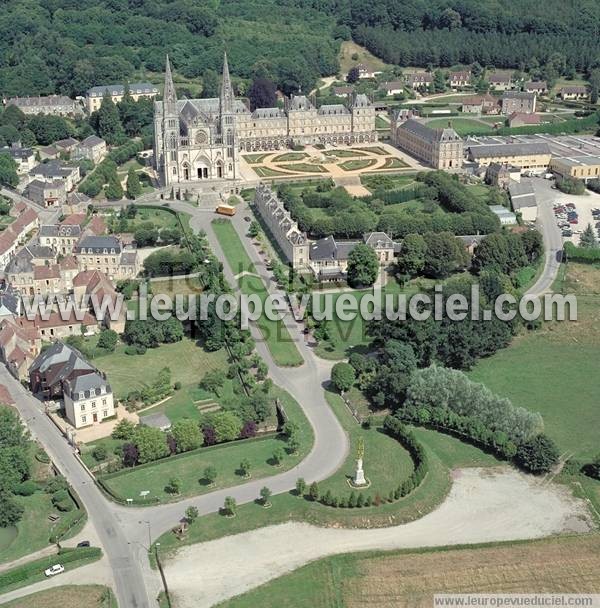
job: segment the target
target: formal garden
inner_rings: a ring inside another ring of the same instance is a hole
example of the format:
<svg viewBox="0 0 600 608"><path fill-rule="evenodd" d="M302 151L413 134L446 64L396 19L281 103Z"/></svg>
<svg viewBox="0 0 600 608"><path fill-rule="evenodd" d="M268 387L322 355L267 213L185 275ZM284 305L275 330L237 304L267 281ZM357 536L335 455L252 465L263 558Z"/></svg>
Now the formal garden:
<svg viewBox="0 0 600 608"><path fill-rule="evenodd" d="M272 177L301 179L303 175L319 174L325 176L352 174L362 176L365 172L410 171L410 165L393 150L380 146L355 146L344 148L328 148L324 146L318 145L308 151L297 151L285 153L276 152L244 154L243 158L258 177L267 178ZM390 127L386 122L386 128Z"/></svg>

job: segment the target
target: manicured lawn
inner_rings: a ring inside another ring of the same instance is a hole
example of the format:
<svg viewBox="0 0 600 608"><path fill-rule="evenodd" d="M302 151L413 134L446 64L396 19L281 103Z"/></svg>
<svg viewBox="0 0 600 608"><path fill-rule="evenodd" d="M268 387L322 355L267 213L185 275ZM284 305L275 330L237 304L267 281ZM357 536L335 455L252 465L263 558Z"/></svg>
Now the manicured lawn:
<svg viewBox="0 0 600 608"><path fill-rule="evenodd" d="M302 364L303 360L283 322L271 320L262 314L257 324L276 363L282 366L297 366ZM219 241L229 264L235 274L248 269L253 272L254 267L235 229L229 221L222 222L213 221L212 226ZM263 302L268 297L268 292L262 280L258 277L246 274L238 279L239 286L244 295L257 294Z"/></svg>
<svg viewBox="0 0 600 608"><path fill-rule="evenodd" d="M255 272L255 267L246 252L243 244L229 220L213 220L212 227L220 243L227 258L227 261L234 275L237 275L242 272Z"/></svg>
<svg viewBox="0 0 600 608"><path fill-rule="evenodd" d="M376 116L375 123L376 129L379 130L386 130L390 129L390 122L386 120L379 116Z"/></svg>
<svg viewBox="0 0 600 608"><path fill-rule="evenodd" d="M333 149L324 151L324 155L333 155L339 158L347 158L364 157L366 153L352 149Z"/></svg>
<svg viewBox="0 0 600 608"><path fill-rule="evenodd" d="M348 160L337 165L345 171L352 171L356 170L365 169L375 164L377 162L372 158L367 159Z"/></svg>
<svg viewBox="0 0 600 608"><path fill-rule="evenodd" d="M174 301L177 295L183 295L200 294L203 290L198 278L161 277L150 281L151 288L154 295L162 294L167 295Z"/></svg>
<svg viewBox="0 0 600 608"><path fill-rule="evenodd" d="M271 153L266 153L268 154L251 154L243 155L243 158L250 164L259 164L269 157Z"/></svg>
<svg viewBox="0 0 600 608"><path fill-rule="evenodd" d="M5 608L80 608L84 606L88 608L118 608L116 599L111 589L100 585L69 585L54 588L28 595L4 604Z"/></svg>
<svg viewBox="0 0 600 608"><path fill-rule="evenodd" d="M303 459L312 447L313 439L312 430L300 407L292 397L280 389L274 388L272 394L280 398L289 420L297 423L300 446L297 454L286 454L281 467L275 467L272 461L272 456L277 447L285 447L285 441L277 435L238 443L234 442L218 446L201 449L175 460L168 458L157 462L150 466L135 468L103 481L115 494L123 498L139 498L140 491L149 490L148 500L158 499L158 502L166 502L213 491L214 489L238 485L244 481L238 470L242 459L247 458L251 464L251 474L253 478L266 477L291 468ZM164 491L165 486L171 477L177 477L181 482L181 495L173 496ZM214 466L218 474L215 486L209 486L203 478L203 472L207 466Z"/></svg>
<svg viewBox="0 0 600 608"><path fill-rule="evenodd" d="M289 152L291 153L286 153L275 156L272 160L272 162L289 162L302 160L308 156L308 154L303 152Z"/></svg>
<svg viewBox="0 0 600 608"><path fill-rule="evenodd" d="M472 133L479 134L492 133L493 129L488 125L482 123L476 120L463 118L451 117L446 118L437 118L427 122L427 126L431 128L446 128L450 120L452 128L461 136L464 136Z"/></svg>
<svg viewBox="0 0 600 608"><path fill-rule="evenodd" d="M286 176L293 175L288 172L280 171L273 169L269 167L257 166L259 167L252 167L257 176L262 177L269 177Z"/></svg>
<svg viewBox="0 0 600 608"><path fill-rule="evenodd" d="M360 438L364 443L364 467L365 477L370 481L371 485L360 492L366 495L386 497L390 491L396 488L400 482L408 477L413 469L413 462L408 453L396 440L384 433L382 427L374 422L371 429L363 429L352 416L339 395L333 392L326 391L326 399L349 436L350 444L349 454L341 468L332 476L319 485L321 492L331 491L332 495L340 497L347 497L352 490L347 481L353 478L356 470L356 455Z"/></svg>
<svg viewBox="0 0 600 608"><path fill-rule="evenodd" d="M367 152L373 154L384 156L388 154L389 154L385 149L379 146L371 146L369 147L354 147L353 150L361 152Z"/></svg>
<svg viewBox="0 0 600 608"><path fill-rule="evenodd" d="M600 426L600 409L597 404L600 391L600 375L598 371L598 360L600 353L600 298L596 295L582 295L597 293L600 282L600 269L570 263L564 283L566 293L576 293L578 301L578 321L547 322L539 331L525 333L514 340L513 344L488 359L481 360L470 373L472 379L482 382L495 392L512 400L514 404L542 413L546 431L557 443L561 452L574 453L576 458L583 459L596 455L600 450L598 430Z"/></svg>
<svg viewBox="0 0 600 608"><path fill-rule="evenodd" d="M279 165L280 168L289 171L308 173L328 173L327 169L321 165L308 163L294 163L290 164L285 164Z"/></svg>
<svg viewBox="0 0 600 608"><path fill-rule="evenodd" d="M396 157L386 157L384 165L380 168L385 169L390 169L405 168L409 166L403 160Z"/></svg>
<svg viewBox="0 0 600 608"><path fill-rule="evenodd" d="M450 466L484 466L496 462L475 448L463 444L455 438L439 435L434 431L416 429L417 436L424 446L428 457L429 471L423 483L408 496L396 502L374 507L355 509L327 507L296 496L294 491L272 497L272 509L265 510L262 506L252 503L239 506L236 518L230 519L216 513L200 518L192 524L185 539L179 542L171 532L160 537L160 555L164 558L184 545L197 543L266 526L289 521L305 521L316 525L331 526L362 527L396 525L417 519L433 509L444 499L451 485L449 470L442 458L451 458ZM370 477L369 458L375 458L372 448L366 448L365 473ZM355 454L349 453L347 463L341 468L342 474L346 467L351 472ZM329 480L319 483L319 489L326 488ZM337 474L331 478L334 484L338 478ZM369 432L378 433L375 429Z"/></svg>
<svg viewBox="0 0 600 608"><path fill-rule="evenodd" d="M172 383L179 381L184 386L192 384L196 386L206 372L215 369L225 369L227 365L227 357L225 351L207 352L194 341L186 337L179 342L161 345L156 349L148 349L144 355L126 355L124 346L118 345L114 353L94 358L94 364L100 369L106 372L113 390L118 398L124 398L130 391L142 388L145 384L151 384L162 368L166 366L170 368Z"/></svg>

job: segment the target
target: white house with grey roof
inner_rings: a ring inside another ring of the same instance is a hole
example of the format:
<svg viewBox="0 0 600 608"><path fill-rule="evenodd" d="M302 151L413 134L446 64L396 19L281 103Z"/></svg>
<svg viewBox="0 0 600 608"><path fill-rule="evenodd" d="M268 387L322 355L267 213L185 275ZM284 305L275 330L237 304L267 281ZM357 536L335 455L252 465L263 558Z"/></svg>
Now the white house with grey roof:
<svg viewBox="0 0 600 608"><path fill-rule="evenodd" d="M26 97L18 97L10 98L5 101L5 106L14 105L27 115L45 114L66 116L82 114L81 106L74 100L62 95L52 95L48 96Z"/></svg>
<svg viewBox="0 0 600 608"><path fill-rule="evenodd" d="M79 271L98 270L105 274L112 280L133 278L139 273L139 259L137 249L124 249L119 239L111 235L102 236L88 235L81 238L74 248L73 252L77 260Z"/></svg>
<svg viewBox="0 0 600 608"><path fill-rule="evenodd" d="M38 164L29 173L31 180L37 180L49 182L54 182L58 180L64 181L66 192L71 191L80 180L80 171L78 165L70 165L58 160L51 160L47 162Z"/></svg>
<svg viewBox="0 0 600 608"><path fill-rule="evenodd" d="M112 84L95 86L90 88L86 94L86 108L88 113L92 113L100 108L104 95L107 93L115 104L120 102L123 98L127 87L133 100L137 101L142 97L153 98L159 94L158 86L147 82L135 83L126 85L122 84Z"/></svg>
<svg viewBox="0 0 600 608"><path fill-rule="evenodd" d="M0 154L8 154L17 164L17 172L19 175L26 174L32 169L33 169L36 163L35 154L32 148L21 147L18 143L14 143L9 147L4 147L0 148Z"/></svg>
<svg viewBox="0 0 600 608"><path fill-rule="evenodd" d="M107 146L105 140L95 135L91 135L86 138L77 145L73 152L73 159L87 159L96 164L103 160L107 153Z"/></svg>
<svg viewBox="0 0 600 608"><path fill-rule="evenodd" d="M79 428L91 425L113 417L115 413L114 397L110 384L105 376L98 371L88 374L77 376L73 379L66 380L63 385L63 398L66 418L75 428Z"/></svg>

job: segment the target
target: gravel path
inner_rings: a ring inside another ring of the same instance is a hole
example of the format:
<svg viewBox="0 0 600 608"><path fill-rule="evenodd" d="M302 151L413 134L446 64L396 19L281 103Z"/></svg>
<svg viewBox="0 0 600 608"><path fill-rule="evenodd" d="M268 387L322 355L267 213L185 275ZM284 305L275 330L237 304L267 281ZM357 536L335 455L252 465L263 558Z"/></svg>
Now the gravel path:
<svg viewBox="0 0 600 608"><path fill-rule="evenodd" d="M290 523L263 528L253 531L183 548L166 565L166 577L178 608L198 608L207 607L256 587L314 560L328 555L366 550L410 548L537 538L561 532L585 532L593 528L585 503L573 497L565 487L543 481L507 468L481 469L455 470L453 487L446 501L437 509L421 519L402 526L364 530L321 528L301 523Z"/></svg>

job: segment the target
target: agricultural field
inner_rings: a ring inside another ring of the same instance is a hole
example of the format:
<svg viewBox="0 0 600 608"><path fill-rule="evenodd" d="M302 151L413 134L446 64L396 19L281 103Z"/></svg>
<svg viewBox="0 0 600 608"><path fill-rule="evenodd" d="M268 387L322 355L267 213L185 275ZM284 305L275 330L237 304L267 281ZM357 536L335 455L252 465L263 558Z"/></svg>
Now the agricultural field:
<svg viewBox="0 0 600 608"><path fill-rule="evenodd" d="M483 383L496 393L511 399L514 404L541 413L546 431L557 443L561 452L582 459L595 456L599 452L598 433L600 426L600 411L597 406L600 389L600 377L597 372L598 348L600 341L600 300L598 292L600 281L600 268L570 263L564 281L564 293L575 293L578 300L578 321L546 322L541 329L518 336L510 346L487 359L481 360L469 374L472 379Z"/></svg>
<svg viewBox="0 0 600 608"><path fill-rule="evenodd" d="M323 608L376 606L382 608L431 606L435 593L529 593L533 592L556 593L596 593L600 584L600 538L596 535L554 538L523 543L510 543L460 549L346 554L319 560L223 604L223 608L277 607L298 608L311 605Z"/></svg>

